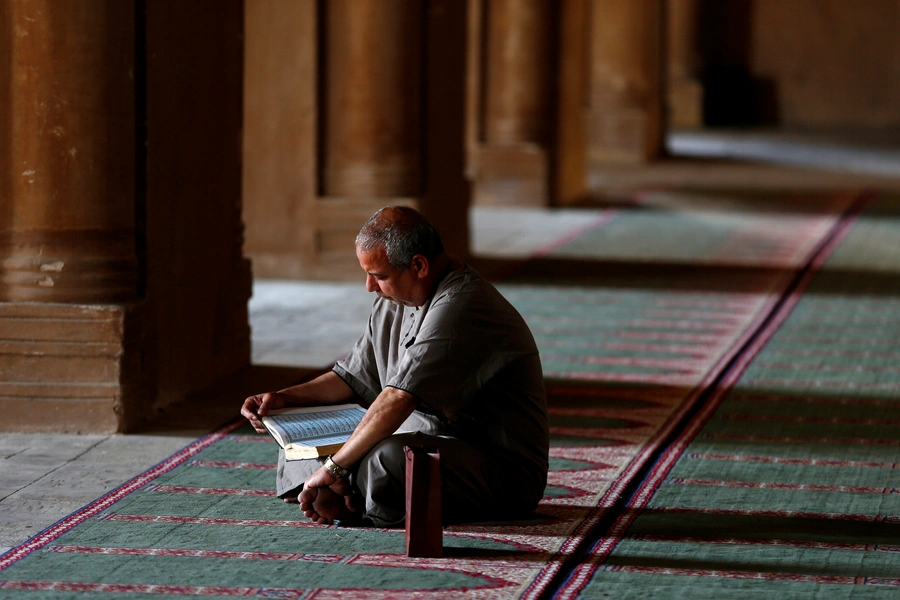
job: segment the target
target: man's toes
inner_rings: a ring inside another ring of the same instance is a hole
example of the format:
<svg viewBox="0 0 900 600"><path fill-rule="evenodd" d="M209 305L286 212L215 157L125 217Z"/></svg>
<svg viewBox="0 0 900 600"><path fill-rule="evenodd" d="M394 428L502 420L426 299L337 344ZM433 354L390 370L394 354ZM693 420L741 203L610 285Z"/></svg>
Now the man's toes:
<svg viewBox="0 0 900 600"><path fill-rule="evenodd" d="M298 502L302 504L312 504L315 500L318 494L318 488L304 488L300 493L297 498Z"/></svg>

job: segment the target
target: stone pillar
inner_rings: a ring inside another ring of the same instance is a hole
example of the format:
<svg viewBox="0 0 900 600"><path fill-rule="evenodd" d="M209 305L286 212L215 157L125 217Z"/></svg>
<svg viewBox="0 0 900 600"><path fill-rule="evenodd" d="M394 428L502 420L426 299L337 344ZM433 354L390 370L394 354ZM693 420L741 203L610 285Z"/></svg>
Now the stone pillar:
<svg viewBox="0 0 900 600"><path fill-rule="evenodd" d="M588 194L587 177L587 137L584 126L587 106L588 72L588 57L590 0L560 0L559 40L559 76L556 112L556 128L553 176L551 180L553 203L558 206L573 205L584 201Z"/></svg>
<svg viewBox="0 0 900 600"><path fill-rule="evenodd" d="M487 59L485 89L484 138L487 145L504 146L526 143L546 144L550 130L551 115L553 51L552 46L552 4L546 0L488 0L486 20L487 46Z"/></svg>
<svg viewBox="0 0 900 600"><path fill-rule="evenodd" d="M589 132L589 159L595 164L624 163L638 164L652 160L660 154L663 146L662 51L662 0L593 0L591 8L591 45L590 52L591 70Z"/></svg>
<svg viewBox="0 0 900 600"><path fill-rule="evenodd" d="M310 274L303 268L316 258L317 235L309 217L317 202L319 161L318 51L319 35L317 0L255 0L246 3L245 27L243 145L243 216L246 226L245 249L252 259L254 276L261 278L308 278Z"/></svg>
<svg viewBox="0 0 900 600"><path fill-rule="evenodd" d="M127 406L139 392L139 330L134 319L138 272L135 244L135 198L134 3L115 0L80 0L72 3L53 0L4 0L0 7L0 110L5 119L0 131L0 371L0 410L6 430L121 431Z"/></svg>
<svg viewBox="0 0 900 600"><path fill-rule="evenodd" d="M478 204L505 204L542 206L549 204L550 156L554 126L553 115L554 93L556 89L555 50L557 5L549 0L483 0L483 14L484 64L480 79L484 101L481 113L481 145L474 160L475 198Z"/></svg>
<svg viewBox="0 0 900 600"><path fill-rule="evenodd" d="M427 38L426 71L429 75L425 104L425 190L420 202L420 210L439 227L444 245L449 253L465 261L469 254L469 233L468 222L470 201L472 196L472 183L466 175L467 141L464 133L467 125L466 106L468 57L467 52L468 40L467 29L471 21L471 3L459 0L429 0L425 28Z"/></svg>
<svg viewBox="0 0 900 600"><path fill-rule="evenodd" d="M323 4L326 19L323 193L327 196L362 197L409 197L421 192L422 103L422 2L418 0L330 0Z"/></svg>
<svg viewBox="0 0 900 600"><path fill-rule="evenodd" d="M701 62L697 37L699 22L698 0L667 0L666 12L667 60L667 125L672 128L687 129L697 129L703 126L703 88L701 80Z"/></svg>
<svg viewBox="0 0 900 600"><path fill-rule="evenodd" d="M147 308L146 368L153 387L154 409L164 409L214 385L217 381L250 365L250 336L247 305L252 290L251 264L242 255L241 193L242 189L241 133L243 112L244 0L152 0L145 4L146 66L146 207L144 212L147 249L146 304Z"/></svg>
<svg viewBox="0 0 900 600"><path fill-rule="evenodd" d="M446 248L459 257L468 253L467 211L471 194L462 160L466 137L465 104L466 26L472 0L255 0L247 5L247 22L244 159L247 176L244 183L245 216L248 225L247 251L254 261L254 273L267 277L358 280L361 274L354 250L355 237L365 220L385 204L405 204L418 208L441 228Z"/></svg>
<svg viewBox="0 0 900 600"><path fill-rule="evenodd" d="M0 297L3 301L70 302L109 302L134 299L136 287L136 256L134 243L135 194L134 33L134 8L132 3L101 0L71 2L10 0L6 2L10 29L5 34L11 60L4 114L10 117L3 127L2 162L6 179L0 251L2 258Z"/></svg>

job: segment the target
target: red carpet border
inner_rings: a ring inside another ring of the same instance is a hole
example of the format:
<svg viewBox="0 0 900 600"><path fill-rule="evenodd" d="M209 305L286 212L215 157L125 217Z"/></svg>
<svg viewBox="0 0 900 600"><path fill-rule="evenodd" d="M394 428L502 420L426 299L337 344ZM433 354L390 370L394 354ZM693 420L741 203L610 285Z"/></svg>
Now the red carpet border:
<svg viewBox="0 0 900 600"><path fill-rule="evenodd" d="M757 333L796 276L819 252L821 244L842 225L841 214L855 200L851 194L820 198L660 193L647 196L639 210L612 212L601 226L572 237L523 268L501 288L534 328L548 380L552 439L550 485L536 515L523 521L456 525L445 530L446 559L408 559L404 553L402 531L324 527L306 522L297 509L272 498L274 449L269 439L232 426L203 439L162 464L0 558L0 590L15 597L59 598L143 594L343 598L532 598L546 592L591 533L704 392ZM596 573L578 570L579 581L589 581ZM591 564L602 563L596 552Z"/></svg>

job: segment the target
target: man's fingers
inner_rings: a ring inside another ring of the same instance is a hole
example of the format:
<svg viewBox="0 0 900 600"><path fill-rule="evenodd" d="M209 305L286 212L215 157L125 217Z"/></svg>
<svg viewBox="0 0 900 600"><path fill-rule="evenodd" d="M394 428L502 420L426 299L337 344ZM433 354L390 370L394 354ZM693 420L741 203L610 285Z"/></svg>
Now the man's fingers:
<svg viewBox="0 0 900 600"><path fill-rule="evenodd" d="M254 411L248 406L246 401L241 409L240 414L246 418L251 421L256 418Z"/></svg>
<svg viewBox="0 0 900 600"><path fill-rule="evenodd" d="M252 396L245 399L240 412L246 418L252 422L257 419L258 412L260 405L260 400L258 396Z"/></svg>
<svg viewBox="0 0 900 600"><path fill-rule="evenodd" d="M253 428L259 433L267 433L267 430L259 418L268 413L268 406L263 406L266 402L266 397L272 394L267 394L251 396L245 399L240 412L250 423Z"/></svg>
<svg viewBox="0 0 900 600"><path fill-rule="evenodd" d="M271 395L270 393L267 393L254 397L258 403L258 406L255 412L260 416L265 416L268 412L268 404L270 401Z"/></svg>

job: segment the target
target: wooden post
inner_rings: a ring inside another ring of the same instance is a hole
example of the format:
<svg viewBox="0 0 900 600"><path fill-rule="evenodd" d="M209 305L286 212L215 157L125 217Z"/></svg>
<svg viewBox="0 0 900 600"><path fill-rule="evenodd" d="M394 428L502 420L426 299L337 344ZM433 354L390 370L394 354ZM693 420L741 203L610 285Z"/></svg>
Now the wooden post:
<svg viewBox="0 0 900 600"><path fill-rule="evenodd" d="M438 449L408 446L404 448L406 455L406 547L408 556L434 558L443 556L443 536L441 490L440 457Z"/></svg>

